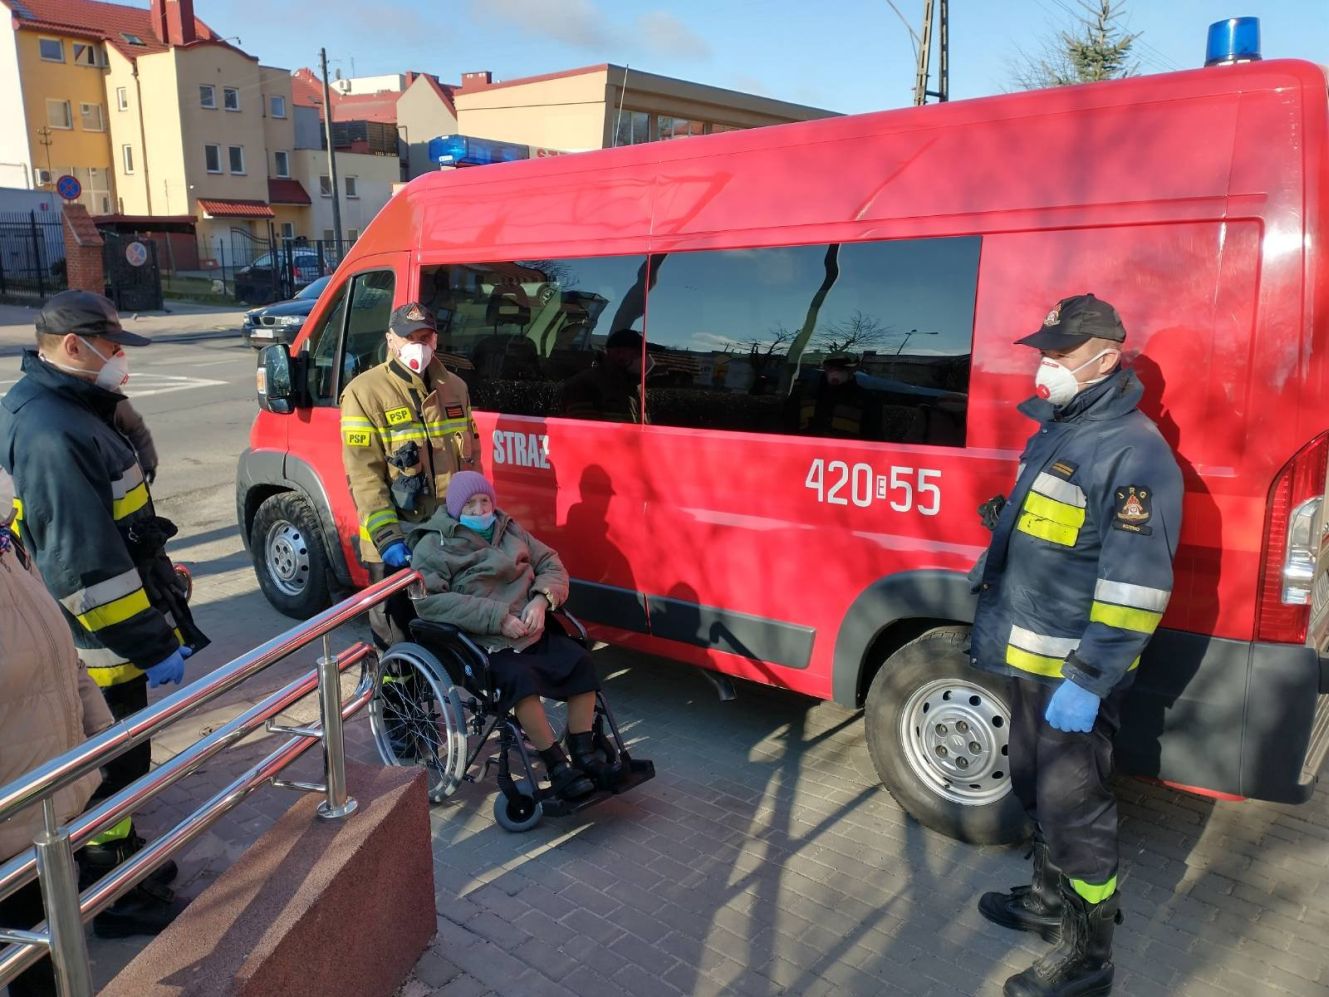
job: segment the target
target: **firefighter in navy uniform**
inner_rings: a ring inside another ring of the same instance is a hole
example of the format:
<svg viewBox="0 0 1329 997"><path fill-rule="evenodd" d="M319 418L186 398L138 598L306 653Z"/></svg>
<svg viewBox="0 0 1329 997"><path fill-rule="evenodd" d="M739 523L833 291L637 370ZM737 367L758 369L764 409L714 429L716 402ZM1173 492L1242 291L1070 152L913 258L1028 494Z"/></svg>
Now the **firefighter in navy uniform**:
<svg viewBox="0 0 1329 997"><path fill-rule="evenodd" d="M1025 449L1010 499L995 498L981 510L994 533L990 547L971 575L979 595L970 648L974 666L1012 676L1009 760L1013 789L1036 824L1033 883L1005 893L985 893L978 905L985 917L1008 928L1037 932L1058 946L1004 985L1009 996L1107 994L1112 984L1111 942L1119 918L1117 806L1108 782L1122 705L1143 652L1169 601L1181 519L1183 484L1175 458L1154 424L1136 408L1144 390L1134 373L1119 366L1126 332L1114 307L1088 293L1061 300L1038 331L1018 341L1041 351L1035 396L1019 408L1039 425Z"/></svg>
<svg viewBox="0 0 1329 997"><path fill-rule="evenodd" d="M14 479L21 538L31 552L47 588L61 604L79 656L118 721L147 707L147 687L182 681L185 659L209 642L194 625L183 586L165 552L165 543L175 532L174 524L156 515L143 468L132 444L114 425L129 373L123 347L149 345L151 341L123 329L112 303L100 294L77 290L58 293L41 309L36 321L38 350L24 353L21 378L0 404L0 462ZM94 921L95 932L104 937L159 931L177 910L165 885L176 873L173 861ZM128 817L92 839L80 858L84 886L143 846ZM108 763L96 798L114 794L146 774L151 763L151 745L145 742Z"/></svg>
<svg viewBox="0 0 1329 997"><path fill-rule="evenodd" d="M362 555L374 582L410 563L403 524L418 524L431 517L443 501L451 475L460 470L480 470L478 438L465 381L447 369L436 354L437 328L432 314L418 303L408 303L393 310L386 333L388 360L352 379L341 399L341 426L344 464L359 523ZM399 595L370 611L371 627L383 648L406 639L412 611L407 597Z"/></svg>

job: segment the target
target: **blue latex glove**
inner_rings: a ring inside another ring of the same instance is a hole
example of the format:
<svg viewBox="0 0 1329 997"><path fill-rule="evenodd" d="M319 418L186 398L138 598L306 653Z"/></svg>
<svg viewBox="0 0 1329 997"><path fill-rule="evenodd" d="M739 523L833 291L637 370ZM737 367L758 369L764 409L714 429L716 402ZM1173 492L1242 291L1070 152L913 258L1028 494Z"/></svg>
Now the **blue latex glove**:
<svg viewBox="0 0 1329 997"><path fill-rule="evenodd" d="M1065 732L1078 732L1087 733L1092 730L1101 702L1100 697L1082 688L1067 678L1055 690L1048 704L1045 715L1046 722L1055 729Z"/></svg>
<svg viewBox="0 0 1329 997"><path fill-rule="evenodd" d="M382 553L383 563L393 569L400 569L409 566L411 557L409 549L403 540L393 541Z"/></svg>
<svg viewBox="0 0 1329 997"><path fill-rule="evenodd" d="M170 683L180 684L183 678L185 666L184 661L193 653L189 647L181 647L167 658L161 662L145 670L149 680L149 687L151 688Z"/></svg>

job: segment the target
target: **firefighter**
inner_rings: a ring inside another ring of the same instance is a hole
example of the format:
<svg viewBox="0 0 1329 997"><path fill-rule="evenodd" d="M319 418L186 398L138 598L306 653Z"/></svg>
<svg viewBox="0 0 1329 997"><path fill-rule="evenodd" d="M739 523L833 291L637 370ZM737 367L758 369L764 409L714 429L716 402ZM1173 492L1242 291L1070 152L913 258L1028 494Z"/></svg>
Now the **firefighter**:
<svg viewBox="0 0 1329 997"><path fill-rule="evenodd" d="M815 388L804 396L799 405L796 430L801 434L854 439L864 438L867 399L856 378L860 361L855 355L842 352L830 353L823 361Z"/></svg>
<svg viewBox="0 0 1329 997"><path fill-rule="evenodd" d="M596 365L569 378L561 388L558 414L564 417L628 423L642 423L641 389L643 338L641 333L631 327L613 331L607 338L603 357Z"/></svg>
<svg viewBox="0 0 1329 997"><path fill-rule="evenodd" d="M1117 803L1108 783L1123 700L1170 598L1184 487L1176 459L1154 424L1136 408L1144 391L1134 372L1120 365L1126 332L1115 308L1089 293L1064 299L1047 315L1042 328L1018 341L1042 353L1035 380L1036 395L1019 408L1039 425L1025 447L1015 488L1007 501L998 496L981 510L994 530L990 548L971 574L979 596L970 649L973 666L1011 676L1010 772L1014 791L1035 824L1033 883L980 898L979 909L986 918L1006 927L1038 933L1058 945L1029 968L1005 982L1008 997L1109 993L1113 976L1111 953L1114 925L1119 921Z"/></svg>
<svg viewBox="0 0 1329 997"><path fill-rule="evenodd" d="M343 460L360 527L361 551L373 582L410 564L403 523L420 523L432 516L443 501L451 475L460 470L480 470L478 438L465 381L447 369L436 355L437 329L433 316L418 303L406 303L392 312L386 333L388 360L351 380L340 403ZM369 612L375 637L385 648L406 638L412 610L403 594Z"/></svg>
<svg viewBox="0 0 1329 997"><path fill-rule="evenodd" d="M0 463L13 475L21 534L51 594L60 602L80 657L118 721L147 707L147 687L182 682L186 658L206 646L207 638L193 625L183 586L165 553L165 543L175 532L174 524L156 515L143 467L131 443L114 427L115 414L130 373L124 347L149 345L152 341L124 330L112 302L98 294L73 289L51 297L36 319L38 350L24 352L23 376L4 398L0 413ZM93 922L97 933L107 937L160 930L176 911L165 883L175 876L175 863L167 863L148 883ZM128 817L93 839L82 855L85 886L143 846ZM113 795L149 772L152 748L145 742L108 763L98 797Z"/></svg>

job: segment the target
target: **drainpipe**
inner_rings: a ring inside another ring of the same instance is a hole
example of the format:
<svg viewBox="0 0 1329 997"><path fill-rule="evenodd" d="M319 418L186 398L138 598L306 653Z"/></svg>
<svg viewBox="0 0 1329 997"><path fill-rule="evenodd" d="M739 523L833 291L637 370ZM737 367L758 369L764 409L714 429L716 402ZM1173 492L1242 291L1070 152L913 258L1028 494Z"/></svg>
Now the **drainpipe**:
<svg viewBox="0 0 1329 997"><path fill-rule="evenodd" d="M141 152L141 167L143 174L143 186L146 197L147 215L153 214L150 178L148 160L140 78L136 58L133 63L132 74L135 82L137 109L138 109Z"/></svg>

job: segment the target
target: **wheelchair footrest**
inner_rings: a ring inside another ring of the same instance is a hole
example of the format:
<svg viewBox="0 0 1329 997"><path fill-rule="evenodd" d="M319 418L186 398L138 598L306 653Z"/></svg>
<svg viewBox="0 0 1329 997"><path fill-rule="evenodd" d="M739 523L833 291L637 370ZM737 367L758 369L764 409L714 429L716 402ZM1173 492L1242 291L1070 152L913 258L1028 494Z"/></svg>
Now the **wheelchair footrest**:
<svg viewBox="0 0 1329 997"><path fill-rule="evenodd" d="M558 798L551 790L543 789L539 791L539 798L544 814L550 817L560 817L569 816L634 788L655 777L655 770L652 760L634 760L625 758L626 766L619 777L609 789L598 789L584 797L576 800L566 800Z"/></svg>

